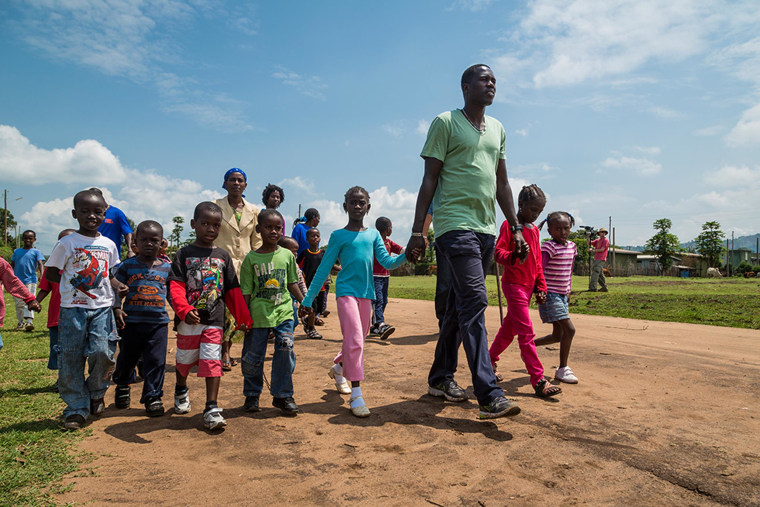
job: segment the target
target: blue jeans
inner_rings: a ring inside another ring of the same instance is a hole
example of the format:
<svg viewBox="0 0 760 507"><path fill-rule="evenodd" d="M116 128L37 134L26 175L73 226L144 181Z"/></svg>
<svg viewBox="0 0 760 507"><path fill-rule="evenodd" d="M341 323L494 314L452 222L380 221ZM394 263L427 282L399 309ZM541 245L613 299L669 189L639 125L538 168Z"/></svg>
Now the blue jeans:
<svg viewBox="0 0 760 507"><path fill-rule="evenodd" d="M387 305L389 281L389 277L385 277L373 276L374 281L375 299L373 302L373 310L374 310L372 322L373 326L384 323L384 311Z"/></svg>
<svg viewBox="0 0 760 507"><path fill-rule="evenodd" d="M273 328L253 328L245 336L243 345L241 370L244 378L244 387L243 392L245 396L260 396L263 389L263 368L266 355L268 337L270 329L274 332L274 352L272 362L270 392L273 397L282 398L293 396L293 387L292 374L295 368L296 358L293 350L294 340L294 321L289 319Z"/></svg>
<svg viewBox="0 0 760 507"><path fill-rule="evenodd" d="M3 347L3 343L2 338L0 333L0 349L1 351Z"/></svg>
<svg viewBox="0 0 760 507"><path fill-rule="evenodd" d="M64 417L77 414L87 417L90 412L90 399L103 399L110 384L110 378L114 365L114 356L118 339L112 311L110 307L96 309L76 308L61 308L59 323L58 359L59 373L59 393L61 398L67 405L63 413ZM85 360L88 364L88 376L86 380L84 374Z"/></svg>
<svg viewBox="0 0 760 507"><path fill-rule="evenodd" d="M463 344L471 372L474 391L480 405L486 405L504 393L498 384L492 368L488 350L488 341L485 323L485 310L488 305L485 278L493 260L495 238L491 235L469 231L450 231L435 239L438 249L450 269L451 277L451 287L448 296L446 309L428 379L429 385L434 386L454 377L458 362L458 345Z"/></svg>
<svg viewBox="0 0 760 507"><path fill-rule="evenodd" d="M49 328L49 348L50 346L49 359L47 364L47 368L51 370L58 370L58 326L54 326Z"/></svg>

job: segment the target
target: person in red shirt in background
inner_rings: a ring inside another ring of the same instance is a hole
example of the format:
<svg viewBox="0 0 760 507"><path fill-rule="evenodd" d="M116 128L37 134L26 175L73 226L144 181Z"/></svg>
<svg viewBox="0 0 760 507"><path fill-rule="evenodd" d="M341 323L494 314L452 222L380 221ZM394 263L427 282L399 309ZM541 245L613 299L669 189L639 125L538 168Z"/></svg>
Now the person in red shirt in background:
<svg viewBox="0 0 760 507"><path fill-rule="evenodd" d="M592 241L589 250L594 252L594 257L591 274L589 282L589 292L597 292L597 281L602 288L598 289L602 292L608 292L606 281L603 271L604 266L606 261L610 243L607 237L608 232L604 227L598 230L599 238Z"/></svg>
<svg viewBox="0 0 760 507"><path fill-rule="evenodd" d="M374 258L373 267L373 275L376 299L373 302L373 316L372 325L369 332L370 336L378 336L383 340L387 339L396 329L384 322L384 311L387 305L390 273ZM386 217L379 217L375 223L375 227L380 234L387 251L392 254L402 254L405 249L388 238L392 232L392 221Z"/></svg>
<svg viewBox="0 0 760 507"><path fill-rule="evenodd" d="M41 305L45 298L50 294L50 302L48 308L48 318L47 325L49 333L50 350L47 368L51 370L58 370L58 363L57 359L58 347L58 323L60 311L61 297L59 289L59 283L55 283L48 280L43 271L43 275L39 285L39 290L36 297L36 301ZM73 229L65 229L59 233L58 240L76 231ZM57 393L58 385L57 379L54 389Z"/></svg>

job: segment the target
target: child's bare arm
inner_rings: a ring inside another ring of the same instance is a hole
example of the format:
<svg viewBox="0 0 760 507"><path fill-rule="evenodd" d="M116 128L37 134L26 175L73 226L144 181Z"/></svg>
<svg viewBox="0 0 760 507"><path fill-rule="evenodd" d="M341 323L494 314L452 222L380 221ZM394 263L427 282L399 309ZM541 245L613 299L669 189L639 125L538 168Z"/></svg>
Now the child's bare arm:
<svg viewBox="0 0 760 507"><path fill-rule="evenodd" d="M46 297L47 297L50 292L51 291L40 289L37 294L35 299L38 303L42 303Z"/></svg>
<svg viewBox="0 0 760 507"><path fill-rule="evenodd" d="M52 283L60 283L61 279L61 273L58 269L53 267L54 268L48 269L45 272L45 278Z"/></svg>
<svg viewBox="0 0 760 507"><path fill-rule="evenodd" d="M251 295L243 295L244 300L247 306L250 308L250 305Z"/></svg>
<svg viewBox="0 0 760 507"><path fill-rule="evenodd" d="M291 294L296 300L299 303L303 302L304 296L300 289L297 282L293 282L295 283L290 283L287 285L288 289Z"/></svg>

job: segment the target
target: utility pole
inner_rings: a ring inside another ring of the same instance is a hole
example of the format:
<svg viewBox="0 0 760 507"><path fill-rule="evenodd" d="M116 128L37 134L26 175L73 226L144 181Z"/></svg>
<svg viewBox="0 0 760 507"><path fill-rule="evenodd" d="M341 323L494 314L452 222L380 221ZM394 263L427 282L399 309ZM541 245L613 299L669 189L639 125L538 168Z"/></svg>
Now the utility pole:
<svg viewBox="0 0 760 507"><path fill-rule="evenodd" d="M612 238L612 242L613 246L612 255L612 270L613 274L615 274L615 270L616 264L615 259L616 249L615 228L611 228Z"/></svg>
<svg viewBox="0 0 760 507"><path fill-rule="evenodd" d="M7 212L8 214L7 207L7 189L5 189L4 192L4 223L3 234L4 246L7 247Z"/></svg>

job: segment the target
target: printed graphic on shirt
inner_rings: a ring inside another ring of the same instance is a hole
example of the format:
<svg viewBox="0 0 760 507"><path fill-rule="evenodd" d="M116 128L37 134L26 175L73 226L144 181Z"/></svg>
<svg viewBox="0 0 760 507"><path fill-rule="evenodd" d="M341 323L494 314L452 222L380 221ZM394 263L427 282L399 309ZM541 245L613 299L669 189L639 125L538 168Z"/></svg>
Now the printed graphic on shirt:
<svg viewBox="0 0 760 507"><path fill-rule="evenodd" d="M268 262L253 265L255 275L258 282L257 284L258 290L255 297L270 300L276 305L281 303L283 295L282 288L286 287L286 281L287 273L286 269L275 268L273 262Z"/></svg>
<svg viewBox="0 0 760 507"><path fill-rule="evenodd" d="M110 255L108 247L103 246L91 245L86 247L74 249L73 270L75 275L68 281L75 289L91 299L97 299L97 296L91 292L99 287L109 270L108 259ZM75 297L71 304L87 304Z"/></svg>
<svg viewBox="0 0 760 507"><path fill-rule="evenodd" d="M210 314L218 304L223 304L222 296L223 292L223 274L225 266L225 261L221 259L206 257L201 258L193 257L186 258L187 282L187 298L189 303L198 310L207 310Z"/></svg>

